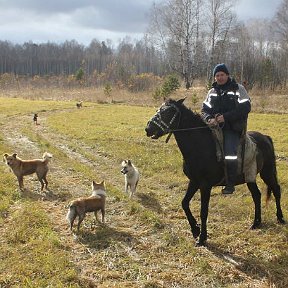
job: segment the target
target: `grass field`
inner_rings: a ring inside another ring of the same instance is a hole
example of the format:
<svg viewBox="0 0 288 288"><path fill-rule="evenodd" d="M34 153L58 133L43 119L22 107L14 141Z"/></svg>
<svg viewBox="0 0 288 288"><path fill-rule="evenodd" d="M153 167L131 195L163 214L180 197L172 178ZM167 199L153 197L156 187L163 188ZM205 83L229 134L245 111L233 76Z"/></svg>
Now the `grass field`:
<svg viewBox="0 0 288 288"><path fill-rule="evenodd" d="M40 157L45 150L54 154L48 175L50 192L41 193L39 183L34 175L24 178L25 192L19 193L16 178L3 163L0 167L0 287L201 287L288 287L288 245L288 226L277 224L275 202L273 197L266 208L263 200L262 209L263 227L253 231L248 228L252 224L254 213L253 202L246 185L238 186L232 197L223 197L219 188L213 188L209 213L207 247L196 248L185 216L180 204L186 188L187 180L182 171L182 159L173 137L167 145L164 138L154 141L146 137L144 129L147 121L155 112L155 108L149 107L85 102L83 109L77 109L72 101L47 101L11 98L1 98L0 115L0 150L1 154L15 152L24 159ZM284 217L288 220L288 160L288 114L269 114L249 113L249 130L256 130L273 137L277 157L278 176L282 189L282 206ZM65 218L69 201L78 196L89 195L91 180L107 182L107 217L105 225L94 224L92 215L87 217L78 236L70 233ZM120 172L120 162L127 158L131 159L140 170L141 178L135 197L131 200L124 193L124 179ZM190 206L194 214L199 220L199 193ZM32 117L35 112L39 113L39 126L33 125ZM263 193L266 189L259 179L259 186Z"/></svg>

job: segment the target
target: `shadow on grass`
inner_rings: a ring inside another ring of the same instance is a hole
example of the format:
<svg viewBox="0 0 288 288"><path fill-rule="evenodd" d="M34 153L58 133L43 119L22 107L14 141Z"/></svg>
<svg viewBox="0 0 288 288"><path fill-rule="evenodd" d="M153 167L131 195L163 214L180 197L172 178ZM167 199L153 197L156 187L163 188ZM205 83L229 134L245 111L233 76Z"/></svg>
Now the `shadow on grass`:
<svg viewBox="0 0 288 288"><path fill-rule="evenodd" d="M21 198L28 199L36 201L40 200L47 201L54 201L56 200L65 201L69 198L71 198L71 195L68 193L56 193L52 190L48 188L47 188L42 191L39 189L33 189L33 190L26 188L22 189L24 190L19 191Z"/></svg>
<svg viewBox="0 0 288 288"><path fill-rule="evenodd" d="M77 236L78 240L81 244L85 245L91 249L102 250L107 248L113 244L113 243L118 242L126 243L126 245L130 245L133 241L133 243L137 243L138 242L130 233L123 231L118 230L114 228L110 227L106 225L101 224L96 226L94 232L91 230L80 230L79 234Z"/></svg>
<svg viewBox="0 0 288 288"><path fill-rule="evenodd" d="M161 213L163 211L161 206L159 202L154 196L150 194L138 193L137 196L140 200L141 204L146 208L150 208L149 209L154 211L158 213Z"/></svg>
<svg viewBox="0 0 288 288"><path fill-rule="evenodd" d="M254 279L261 281L265 278L268 279L270 285L274 287L280 288L288 287L287 269L288 265L288 252L284 251L277 258L276 256L269 261L256 257L252 255L247 255L247 257L236 256L222 248L219 248L216 244L210 243L207 245L207 249L218 258L222 259L226 262L231 264L237 269L248 276Z"/></svg>

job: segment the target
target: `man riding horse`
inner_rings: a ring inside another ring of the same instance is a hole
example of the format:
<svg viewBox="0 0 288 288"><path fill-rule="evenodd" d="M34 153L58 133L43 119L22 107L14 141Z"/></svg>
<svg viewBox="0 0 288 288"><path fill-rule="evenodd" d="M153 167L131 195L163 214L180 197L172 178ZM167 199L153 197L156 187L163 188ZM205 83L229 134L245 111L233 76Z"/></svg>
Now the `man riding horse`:
<svg viewBox="0 0 288 288"><path fill-rule="evenodd" d="M203 103L201 113L202 117L207 124L212 127L219 125L222 127L224 142L224 150L226 173L226 185L222 190L222 194L232 194L235 190L235 180L237 176L238 163L237 152L241 136L246 129L248 114L251 109L250 99L244 86L235 82L235 80L230 78L228 69L224 63L214 66L213 75L216 81L212 84L212 88L208 93L206 98Z"/></svg>

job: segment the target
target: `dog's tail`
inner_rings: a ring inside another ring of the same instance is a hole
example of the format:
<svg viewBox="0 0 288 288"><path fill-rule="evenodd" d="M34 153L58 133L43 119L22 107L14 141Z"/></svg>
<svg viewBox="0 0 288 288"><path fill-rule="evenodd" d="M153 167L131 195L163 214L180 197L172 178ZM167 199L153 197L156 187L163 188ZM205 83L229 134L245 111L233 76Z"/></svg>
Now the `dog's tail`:
<svg viewBox="0 0 288 288"><path fill-rule="evenodd" d="M46 152L45 151L43 155L42 158L43 156L43 161L48 163L53 157L54 156L50 153Z"/></svg>
<svg viewBox="0 0 288 288"><path fill-rule="evenodd" d="M77 216L76 207L72 205L70 205L69 208L68 212L66 216L66 218L69 224L70 224L71 226L72 220L73 222L76 217Z"/></svg>

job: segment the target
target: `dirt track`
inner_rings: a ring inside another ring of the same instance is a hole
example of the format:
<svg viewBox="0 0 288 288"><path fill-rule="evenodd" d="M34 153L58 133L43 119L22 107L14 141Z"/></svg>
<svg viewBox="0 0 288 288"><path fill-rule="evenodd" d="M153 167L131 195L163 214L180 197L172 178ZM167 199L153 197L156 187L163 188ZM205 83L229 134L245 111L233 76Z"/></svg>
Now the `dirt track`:
<svg viewBox="0 0 288 288"><path fill-rule="evenodd" d="M36 200L51 217L54 229L60 237L63 244L71 253L71 259L77 266L83 278L91 280L91 287L194 287L205 275L194 279L190 272L191 267L182 259L178 259L177 252L174 256L173 241L179 244L179 231L187 230L183 235L188 238L192 237L187 229L183 229L184 217L183 213L176 204L167 199L161 204L156 201L149 208L157 212L164 224L164 229L158 230L156 234L154 227L143 223L127 206L130 200L119 201L116 197L108 196L107 205L107 222L105 226L98 225L91 228L92 216L87 217L81 233L77 236L70 233L65 217L69 200L78 196L89 195L90 191L90 179L86 179L78 172L65 168L55 156L50 165L50 170L47 177L50 185L50 190L45 193L40 193L40 185L35 175L24 178L24 184L27 188L23 196ZM123 191L123 177L120 173L120 167L113 160L99 154L91 148L82 145L87 152L94 154L98 161L93 162L76 152L69 149L72 139L67 139L62 135L52 133L46 126L46 116L53 112L41 113L40 125L35 126L29 116L18 116L10 117L2 132L7 142L15 150L10 152L17 152L20 157L26 159L30 158L41 157L42 152L38 144L22 134L22 129L28 127L59 149L69 157L88 166L93 171L97 179L104 177L109 178L109 184ZM252 279L236 267L240 264L227 257L217 257L204 248L199 248L197 257L211 257L213 264L220 268L212 267L220 272L225 265L226 273L229 271L251 287L266 287L262 280ZM143 206L153 199L153 194L139 193L135 200ZM165 233L170 236L168 242L163 244L162 238ZM187 261L192 261L194 255L187 255ZM5 223L9 226L9 216ZM155 286L144 286L150 283ZM129 264L124 260L129 258Z"/></svg>

